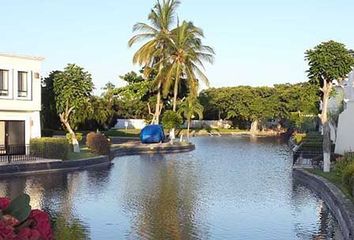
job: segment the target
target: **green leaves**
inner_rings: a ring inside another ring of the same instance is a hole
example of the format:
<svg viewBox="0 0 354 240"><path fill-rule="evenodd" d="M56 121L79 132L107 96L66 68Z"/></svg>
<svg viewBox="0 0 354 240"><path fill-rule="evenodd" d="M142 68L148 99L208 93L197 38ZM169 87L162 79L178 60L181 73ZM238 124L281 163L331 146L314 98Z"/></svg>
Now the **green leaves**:
<svg viewBox="0 0 354 240"><path fill-rule="evenodd" d="M327 42L323 42L312 49L305 51L305 60L307 60L309 64L309 68L307 71L310 82L318 85L323 86L324 82L328 83L334 81L332 80L342 81L351 70L354 65L354 59L350 51L346 48L344 44L336 42L331 40Z"/></svg>
<svg viewBox="0 0 354 240"><path fill-rule="evenodd" d="M181 115L188 121L189 121L195 116L193 115L198 115L199 119L202 119L203 117L203 113L204 109L202 105L199 102L197 98L191 97L187 97L179 106L177 113Z"/></svg>
<svg viewBox="0 0 354 240"><path fill-rule="evenodd" d="M31 210L31 206L29 205L30 201L30 199L29 195L25 194L21 194L13 200L10 203L9 207L4 210L3 213L3 214L7 214L12 216L14 217L21 222L27 219L29 215Z"/></svg>
<svg viewBox="0 0 354 240"><path fill-rule="evenodd" d="M74 64L68 64L62 72L55 74L53 83L54 89L57 112L59 113L64 113L71 125L76 126L80 123L85 121L91 114L92 109L90 102L90 97L93 89L93 85L91 75L82 68Z"/></svg>
<svg viewBox="0 0 354 240"><path fill-rule="evenodd" d="M164 128L168 129L177 128L183 123L183 120L181 116L176 112L169 110L163 114L162 121L162 123L164 127Z"/></svg>
<svg viewBox="0 0 354 240"><path fill-rule="evenodd" d="M292 112L300 112L307 115L317 115L319 102L318 87L307 83L299 83L297 84L280 84L273 87L257 87L243 86L235 87L213 88L202 91L199 98L206 111L204 111L206 119L232 119L234 123L241 124L241 122L250 122L254 120L281 119L289 119Z"/></svg>

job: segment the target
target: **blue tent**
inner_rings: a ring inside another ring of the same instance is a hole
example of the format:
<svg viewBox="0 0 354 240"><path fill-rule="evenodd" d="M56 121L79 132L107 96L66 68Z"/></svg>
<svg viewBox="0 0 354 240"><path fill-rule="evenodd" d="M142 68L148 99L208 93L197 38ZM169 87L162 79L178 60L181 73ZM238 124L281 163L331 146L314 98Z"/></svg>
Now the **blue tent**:
<svg viewBox="0 0 354 240"><path fill-rule="evenodd" d="M141 131L140 135L140 139L142 143L158 143L164 141L165 137L163 129L164 128L160 125L146 125Z"/></svg>

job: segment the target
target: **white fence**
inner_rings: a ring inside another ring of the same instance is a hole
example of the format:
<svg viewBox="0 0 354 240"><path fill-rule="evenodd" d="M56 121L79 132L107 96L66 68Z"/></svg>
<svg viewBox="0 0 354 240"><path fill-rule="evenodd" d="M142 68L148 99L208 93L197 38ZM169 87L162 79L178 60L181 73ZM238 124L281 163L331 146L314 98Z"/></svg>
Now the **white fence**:
<svg viewBox="0 0 354 240"><path fill-rule="evenodd" d="M219 120L192 120L191 123L191 128L209 128L207 127L214 128L230 128L232 124L232 122L231 121ZM115 128L120 129L126 129L124 128L131 129L141 129L147 125L147 124L144 119L118 119ZM184 123L184 127L188 127L186 123Z"/></svg>
<svg viewBox="0 0 354 240"><path fill-rule="evenodd" d="M115 128L120 129L126 129L124 128L133 129L140 129L144 128L147 124L146 124L144 119L118 119L116 124L115 127Z"/></svg>

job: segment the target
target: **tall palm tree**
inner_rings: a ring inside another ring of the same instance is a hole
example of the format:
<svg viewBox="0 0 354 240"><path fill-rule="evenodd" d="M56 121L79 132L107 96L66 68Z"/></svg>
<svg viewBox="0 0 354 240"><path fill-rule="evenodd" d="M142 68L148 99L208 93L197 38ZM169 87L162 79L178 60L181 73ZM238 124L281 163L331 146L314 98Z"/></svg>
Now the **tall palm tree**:
<svg viewBox="0 0 354 240"><path fill-rule="evenodd" d="M129 41L128 45L131 46L139 42L145 42L137 51L134 55L133 59L133 63L138 64L144 67L144 75L149 76L153 68L158 72L155 78L155 83L157 87L157 100L153 122L154 123L159 123L159 116L161 112L161 88L163 77L162 71L166 64L167 44L170 40L172 24L174 23L175 15L176 10L180 3L178 0L164 0L161 2L158 0L148 17L150 24L142 23L138 23L134 25L133 30L136 34Z"/></svg>
<svg viewBox="0 0 354 240"><path fill-rule="evenodd" d="M180 105L178 111L178 113L182 115L187 121L187 138L189 142L189 136L191 119L195 116L193 115L198 115L199 119L202 119L203 117L203 113L204 109L202 105L201 105L196 97L190 96L189 95Z"/></svg>
<svg viewBox="0 0 354 240"><path fill-rule="evenodd" d="M173 111L176 111L178 90L181 78L186 78L189 89L189 91L192 95L196 96L197 92L198 81L201 80L208 86L209 82L207 77L200 68L204 69L203 60L212 63L214 58L214 51L211 47L203 45L201 40L204 36L202 30L194 25L190 22L182 21L184 22L172 31L169 40L169 60L165 70L166 74L164 85L164 93L166 94L170 89L172 84L174 85L173 106Z"/></svg>

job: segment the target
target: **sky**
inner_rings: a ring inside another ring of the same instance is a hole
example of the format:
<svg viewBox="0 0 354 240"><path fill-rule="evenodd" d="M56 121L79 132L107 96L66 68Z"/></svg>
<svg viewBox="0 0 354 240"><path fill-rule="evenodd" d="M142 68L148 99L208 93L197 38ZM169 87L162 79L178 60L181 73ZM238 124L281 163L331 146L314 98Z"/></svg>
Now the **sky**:
<svg viewBox="0 0 354 240"><path fill-rule="evenodd" d="M182 0L178 12L179 20L189 20L204 30L205 36L204 44L212 46L216 53L214 65L206 65L206 71L211 87L246 85L257 86L269 86L279 83L294 83L308 80L306 74L307 64L304 60L304 52L323 41L332 40L342 42L349 48L354 49L354 0ZM133 36L132 27L136 22L146 22L148 13L156 1L151 0L0 0L0 52L40 56L45 57L42 68L42 75L46 77L52 70L61 70L69 63L76 63L92 74L97 93L109 81L119 87L125 84L118 77L132 70L138 71L140 67L132 65L132 57L137 47L129 48L127 42Z"/></svg>

